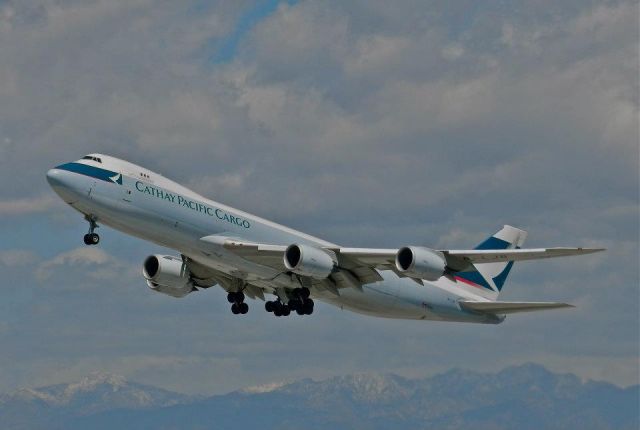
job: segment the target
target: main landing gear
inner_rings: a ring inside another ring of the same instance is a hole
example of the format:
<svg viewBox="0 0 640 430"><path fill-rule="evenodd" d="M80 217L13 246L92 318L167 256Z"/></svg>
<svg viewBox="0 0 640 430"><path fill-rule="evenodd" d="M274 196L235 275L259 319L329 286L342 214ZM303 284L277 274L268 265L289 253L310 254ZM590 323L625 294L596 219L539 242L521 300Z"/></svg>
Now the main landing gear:
<svg viewBox="0 0 640 430"><path fill-rule="evenodd" d="M98 227L95 218L91 217L86 217L86 218L90 225L88 233L84 235L84 241L85 245L96 245L99 243L100 239L99 235L93 231Z"/></svg>
<svg viewBox="0 0 640 430"><path fill-rule="evenodd" d="M271 312L276 316L280 317L281 316L287 316L290 314L291 310L288 304L284 304L279 299L274 301L267 301L265 304L265 309L267 312Z"/></svg>
<svg viewBox="0 0 640 430"><path fill-rule="evenodd" d="M240 292L229 292L227 296L228 303L232 303L231 310L234 315L240 314L246 314L249 309L248 305L244 301L245 297L244 293Z"/></svg>
<svg viewBox="0 0 640 430"><path fill-rule="evenodd" d="M292 295L287 304L282 303L279 298L274 301L269 301L265 303L265 310L273 314L278 317L283 316L288 316L293 310L299 315L310 315L313 313L314 305L314 301L309 298L310 292L308 288L304 287L293 290Z"/></svg>

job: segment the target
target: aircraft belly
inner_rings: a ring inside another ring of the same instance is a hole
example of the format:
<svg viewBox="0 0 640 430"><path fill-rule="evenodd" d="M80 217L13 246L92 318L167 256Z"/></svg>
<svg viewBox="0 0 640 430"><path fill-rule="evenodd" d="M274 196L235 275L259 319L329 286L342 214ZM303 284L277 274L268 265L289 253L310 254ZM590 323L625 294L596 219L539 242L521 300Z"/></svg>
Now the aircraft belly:
<svg viewBox="0 0 640 430"><path fill-rule="evenodd" d="M397 277L393 272L380 272L385 281L364 285L362 292L352 289L340 289L340 297L324 297L320 299L343 309L374 316L399 319L488 323L500 322L492 318L463 311L459 307L457 303L458 297L427 283L421 285L410 279Z"/></svg>

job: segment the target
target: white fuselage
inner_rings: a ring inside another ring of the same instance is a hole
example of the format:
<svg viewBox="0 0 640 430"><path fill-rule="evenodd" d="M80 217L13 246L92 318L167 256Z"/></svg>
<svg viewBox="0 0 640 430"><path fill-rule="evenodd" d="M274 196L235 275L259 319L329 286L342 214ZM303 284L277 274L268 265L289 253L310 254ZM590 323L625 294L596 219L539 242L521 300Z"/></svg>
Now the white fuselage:
<svg viewBox="0 0 640 430"><path fill-rule="evenodd" d="M202 241L203 237L216 237L279 245L304 244L322 247L335 247L336 245L208 199L158 174L131 163L101 154L99 160L83 159L51 169L47 175L48 181L61 198L75 209L98 222L129 234L175 250L199 264L259 286L269 293L279 288L288 288L281 271L249 261L226 249L214 240ZM313 297L341 308L379 317L486 323L500 323L504 318L465 311L457 304L461 300L487 300L482 295L444 277L434 282L423 281L423 286L409 278L401 278L391 271L380 271L383 281L363 285L362 289L342 288L337 295L321 291L312 291Z"/></svg>

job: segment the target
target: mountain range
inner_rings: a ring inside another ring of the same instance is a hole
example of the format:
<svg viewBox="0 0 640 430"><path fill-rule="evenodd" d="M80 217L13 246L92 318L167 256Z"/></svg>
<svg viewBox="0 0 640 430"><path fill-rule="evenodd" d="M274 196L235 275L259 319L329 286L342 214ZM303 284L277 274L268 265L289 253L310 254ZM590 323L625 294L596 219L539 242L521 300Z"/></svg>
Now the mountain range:
<svg viewBox="0 0 640 430"><path fill-rule="evenodd" d="M623 388L604 382L584 381L572 374L556 374L534 363L507 368L497 373L480 373L455 369L429 378L410 379L391 374L359 374L336 377L320 381L305 379L290 383L275 383L208 397L187 395L129 381L120 376L101 373L94 373L74 383L22 390L0 396L0 426L3 430L74 429L253 429L467 429L622 429L637 430L640 426L640 385Z"/></svg>

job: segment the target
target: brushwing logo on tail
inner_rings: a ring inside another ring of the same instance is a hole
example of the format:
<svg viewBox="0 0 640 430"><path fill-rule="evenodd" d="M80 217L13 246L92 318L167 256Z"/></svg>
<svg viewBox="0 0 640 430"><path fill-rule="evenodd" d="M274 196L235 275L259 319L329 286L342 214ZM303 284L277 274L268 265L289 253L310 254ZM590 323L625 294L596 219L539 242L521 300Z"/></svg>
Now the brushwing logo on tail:
<svg viewBox="0 0 640 430"><path fill-rule="evenodd" d="M479 264L471 271L458 273L454 276L457 280L472 286L484 288L499 293L501 290L513 266L513 261L502 263L493 263ZM519 249L523 244L526 237L526 232L511 226L505 225L501 230L478 245L475 249L484 250Z"/></svg>

